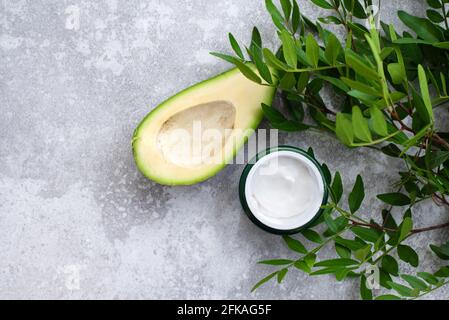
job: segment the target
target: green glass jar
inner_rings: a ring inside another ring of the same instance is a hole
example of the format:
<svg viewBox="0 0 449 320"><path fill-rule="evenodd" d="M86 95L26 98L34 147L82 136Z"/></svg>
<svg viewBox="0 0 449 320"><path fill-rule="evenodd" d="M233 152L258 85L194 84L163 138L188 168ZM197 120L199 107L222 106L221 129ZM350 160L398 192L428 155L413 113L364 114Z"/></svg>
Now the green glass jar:
<svg viewBox="0 0 449 320"><path fill-rule="evenodd" d="M309 226L320 217L323 211L322 206L328 203L328 189L322 168L316 159L303 150L292 146L280 146L268 149L258 154L248 163L243 172L240 181L239 190L240 200L245 212L252 222L264 230L276 234L293 234L301 231Z"/></svg>

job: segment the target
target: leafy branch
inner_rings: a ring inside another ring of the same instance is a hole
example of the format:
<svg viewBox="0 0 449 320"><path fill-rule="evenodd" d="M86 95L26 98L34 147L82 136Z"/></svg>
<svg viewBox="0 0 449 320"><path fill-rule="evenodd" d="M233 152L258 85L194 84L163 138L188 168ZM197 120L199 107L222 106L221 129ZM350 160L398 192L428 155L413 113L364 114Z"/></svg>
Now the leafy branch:
<svg viewBox="0 0 449 320"><path fill-rule="evenodd" d="M368 147L403 161L405 170L398 172L397 192L381 194L376 197L388 207L379 213L371 213L369 221L359 211L365 195L362 177L358 176L345 208L339 204L344 193L341 175L337 171L333 178L327 166L323 165L332 200L325 208L324 214L314 227L302 232L302 236L315 246L307 249L299 239L284 237L287 246L300 256L296 260L284 259L269 260L260 262L281 268L260 281L254 289L275 277L281 283L292 268L301 270L312 276L334 274L338 282L350 277L359 277L362 299L373 299L373 291L367 284L371 278L370 270L377 270L379 275L378 283L385 290L393 290L394 294L378 295L377 299L420 298L448 283L449 267L444 266L435 272L399 273L400 265L395 257L416 269L419 265L419 257L415 250L405 243L409 238L422 233L449 227L449 222L427 227L413 228L413 206L426 200L433 200L433 204L449 208L449 131L437 126L436 118L449 101L449 37L447 0L426 0L429 7L426 18L414 16L400 10L397 15L409 31L399 34L393 25L381 22L378 30L369 9L372 4L371 0L309 0L329 13L313 22L303 15L296 0L280 0L280 8L270 0L265 0L266 7L277 30L280 46L275 52L265 47L258 29L254 27L250 44L243 48L231 33L229 37L234 54L211 53L235 65L249 80L279 89L287 111L266 105L261 106L265 116L274 128L286 131L303 131L311 128L332 134L349 148ZM430 245L430 249L441 259L449 261L449 243L441 245ZM317 254L328 245L334 245L336 255L334 259L318 261ZM346 36L342 39L323 26L330 24L342 27ZM338 97L332 105L324 103L325 87ZM402 220L395 221L393 211L403 213ZM322 225L326 229L321 233L314 229Z"/></svg>
<svg viewBox="0 0 449 320"><path fill-rule="evenodd" d="M421 232L447 227L449 223L426 228L413 228L411 202L405 195L398 193L383 194L378 197L389 203L409 207L405 210L402 222L398 225L388 210L382 212L382 223L367 221L360 217L359 210L364 199L364 189L362 177L358 176L355 184L348 198L349 211L344 209L339 205L342 195L342 181L338 171L329 185L333 203L325 206L325 212L322 218L310 229L301 232L302 239L286 236L282 237L289 249L300 255L297 259L276 259L261 261L261 264L280 267L278 271L271 274L255 285L254 290L273 278L277 276L278 283L282 282L288 272L293 268L314 276L333 274L337 281L342 281L349 277L360 279L361 296L365 299L372 299L374 291L383 292L368 287L366 283L371 274L369 270L377 270L378 276L374 283L384 290L391 290L395 293L379 295L375 298L380 300L391 299L414 299L422 297L449 283L449 266L442 267L434 273L424 272L417 272L413 274L400 273L400 264L394 254L404 263L416 268L419 266L419 257L415 250L405 243L408 239ZM337 257L332 259L317 261L317 254L324 248L333 243ZM444 260L449 260L449 242L441 246L430 245L437 256ZM324 225L324 232L320 233L315 230ZM315 244L308 249L304 241Z"/></svg>

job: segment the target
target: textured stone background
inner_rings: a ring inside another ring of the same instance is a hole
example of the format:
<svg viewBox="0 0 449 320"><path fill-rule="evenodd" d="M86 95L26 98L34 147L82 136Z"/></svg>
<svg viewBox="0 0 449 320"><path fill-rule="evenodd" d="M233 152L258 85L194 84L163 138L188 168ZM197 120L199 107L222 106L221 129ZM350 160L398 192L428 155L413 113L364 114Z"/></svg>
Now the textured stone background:
<svg viewBox="0 0 449 320"><path fill-rule="evenodd" d="M263 1L217 0L67 1L1 0L0 14L0 298L226 298L349 299L359 297L356 283L350 281L340 284L327 277L310 278L293 271L282 286L271 283L253 294L249 293L250 287L272 269L255 264L260 259L290 256L280 239L257 229L243 214L238 200L237 183L243 166L230 166L213 179L193 187L162 187L148 181L136 171L129 146L133 130L143 116L160 102L187 86L225 70L229 65L208 55L208 51L228 51L227 32L231 31L241 40L248 41L252 25L258 25L271 47L275 45L274 30L263 7ZM365 208L369 212L380 204L372 200L376 192L388 190L395 179L394 169L399 164L368 150L347 150L330 137L309 132L282 136L282 142L302 147L313 146L318 157L343 173L346 185L351 185L357 173L363 172L369 191ZM402 1L396 0L387 2L382 12L384 21L399 22L393 13L398 6L422 15L422 1L414 0ZM440 232L413 240L425 260L424 269L432 269L433 260L427 242L447 238L448 234ZM434 207L416 213L418 223L427 224L444 220L444 213ZM80 17L79 29L66 28L66 17L78 10ZM301 0L303 13L315 18L319 11L307 1ZM433 298L449 298L449 291L445 289L435 294Z"/></svg>

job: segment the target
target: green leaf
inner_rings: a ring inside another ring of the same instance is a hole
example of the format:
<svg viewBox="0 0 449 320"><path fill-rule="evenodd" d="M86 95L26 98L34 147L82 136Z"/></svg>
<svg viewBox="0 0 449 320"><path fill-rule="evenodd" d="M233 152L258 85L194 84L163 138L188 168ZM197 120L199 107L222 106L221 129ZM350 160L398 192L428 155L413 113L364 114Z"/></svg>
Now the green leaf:
<svg viewBox="0 0 449 320"><path fill-rule="evenodd" d="M301 232L304 237L310 241L318 244L322 243L322 240L319 234L313 230L309 229L306 229Z"/></svg>
<svg viewBox="0 0 449 320"><path fill-rule="evenodd" d="M332 15L325 17L320 17L316 19L323 24L332 24L332 23L337 25L341 25L342 23L342 21L338 18Z"/></svg>
<svg viewBox="0 0 449 320"><path fill-rule="evenodd" d="M413 227L413 222L411 218L409 217L405 217L400 227L400 231L399 242L403 241L410 233L412 231Z"/></svg>
<svg viewBox="0 0 449 320"><path fill-rule="evenodd" d="M297 83L297 89L299 93L303 93L309 82L310 76L308 72L303 72L302 74L301 72Z"/></svg>
<svg viewBox="0 0 449 320"><path fill-rule="evenodd" d="M264 260L257 263L260 264L271 265L276 266L287 265L293 263L293 261L292 260L284 259L273 259L271 260Z"/></svg>
<svg viewBox="0 0 449 320"><path fill-rule="evenodd" d="M262 109L266 118L272 123L281 123L288 120L283 116L284 115L271 106L270 106L263 104L262 105Z"/></svg>
<svg viewBox="0 0 449 320"><path fill-rule="evenodd" d="M397 249L399 258L403 261L408 263L412 266L414 267L418 267L419 263L419 257L415 250L410 247L411 246L403 245L399 245Z"/></svg>
<svg viewBox="0 0 449 320"><path fill-rule="evenodd" d="M354 140L354 133L352 123L348 117L349 116L342 113L338 113L336 117L336 132L337 136L345 145L350 146L353 144Z"/></svg>
<svg viewBox="0 0 449 320"><path fill-rule="evenodd" d="M308 265L305 261L299 260L294 263L294 267L298 269L307 273L310 273L312 269Z"/></svg>
<svg viewBox="0 0 449 320"><path fill-rule="evenodd" d="M261 286L270 280L279 273L277 272L273 272L273 273L269 275L257 283L251 290L251 292L253 292Z"/></svg>
<svg viewBox="0 0 449 320"><path fill-rule="evenodd" d="M350 250L342 245L337 243L335 243L335 249L338 255L342 258L350 258L351 256L351 250Z"/></svg>
<svg viewBox="0 0 449 320"><path fill-rule="evenodd" d="M238 43L235 38L232 34L233 33L229 33L229 40L234 51L237 55L239 58L244 59L244 56L242 51Z"/></svg>
<svg viewBox="0 0 449 320"><path fill-rule="evenodd" d="M350 259L342 258L340 259L333 259L322 261L319 262L315 264L315 267L337 267L337 266L341 267L358 265L359 263L358 261Z"/></svg>
<svg viewBox="0 0 449 320"><path fill-rule="evenodd" d="M309 129L309 126L305 124L299 123L295 121L289 120L284 121L286 122L278 123L271 123L272 127L279 130L287 132L298 132L303 131Z"/></svg>
<svg viewBox="0 0 449 320"><path fill-rule="evenodd" d="M327 9L333 9L333 6L331 4L324 0L311 0L313 3L322 8Z"/></svg>
<svg viewBox="0 0 449 320"><path fill-rule="evenodd" d="M343 0L343 2L348 11L352 12L352 15L357 18L362 19L366 19L367 17L366 13L363 7L360 3L359 0Z"/></svg>
<svg viewBox="0 0 449 320"><path fill-rule="evenodd" d="M371 121L372 128L375 133L383 137L388 135L388 129L386 121L384 115L381 110L375 107L371 107L370 109Z"/></svg>
<svg viewBox="0 0 449 320"><path fill-rule="evenodd" d="M407 37L403 38L401 38L393 41L393 43L397 44L406 45L419 44L428 45L432 45L432 43L430 42L419 39Z"/></svg>
<svg viewBox="0 0 449 320"><path fill-rule="evenodd" d="M362 275L360 281L360 294L363 300L372 300L373 298L373 294L371 289L368 289L368 288L366 284L367 281L365 275Z"/></svg>
<svg viewBox="0 0 449 320"><path fill-rule="evenodd" d="M394 218L391 213L391 210L388 210L384 209L381 214L382 216L383 226L394 230L398 227L396 222ZM391 232L389 234L391 237Z"/></svg>
<svg viewBox="0 0 449 320"><path fill-rule="evenodd" d="M371 252L372 246L370 245L366 245L365 247L358 250L354 252L354 257L359 260L359 261L364 262L366 258Z"/></svg>
<svg viewBox="0 0 449 320"><path fill-rule="evenodd" d="M392 79L393 83L398 85L402 83L405 79L406 81L406 73L405 75L404 70L402 67L399 63L391 63L387 66L388 70L388 71Z"/></svg>
<svg viewBox="0 0 449 320"><path fill-rule="evenodd" d="M262 82L261 78L249 67L244 63L237 59L234 59L234 63L243 75L246 77L250 80L257 83L261 84Z"/></svg>
<svg viewBox="0 0 449 320"><path fill-rule="evenodd" d="M392 282L389 282L389 285L397 292L402 296L409 297L413 297L417 296L417 295L414 290L406 286Z"/></svg>
<svg viewBox="0 0 449 320"><path fill-rule="evenodd" d="M283 53L285 60L289 66L293 68L294 70L297 66L297 56L295 43L292 37L288 31L286 30L282 30L280 36L283 46Z"/></svg>
<svg viewBox="0 0 449 320"><path fill-rule="evenodd" d="M440 72L441 89L443 92L443 94L447 96L448 95L447 91L447 87L446 78L442 72Z"/></svg>
<svg viewBox="0 0 449 320"><path fill-rule="evenodd" d="M330 185L332 180L332 175L328 167L324 162L321 166L323 173L323 175L325 179L327 185Z"/></svg>
<svg viewBox="0 0 449 320"><path fill-rule="evenodd" d="M273 82L273 81L270 70L267 66L263 61L262 53L261 50L254 49L251 53L252 53L252 57L261 77L270 84L274 83Z"/></svg>
<svg viewBox="0 0 449 320"><path fill-rule="evenodd" d="M296 79L294 74L292 73L286 73L282 78L279 84L279 87L288 91L294 87L295 87L296 83Z"/></svg>
<svg viewBox="0 0 449 320"><path fill-rule="evenodd" d="M382 101L383 100L378 100L378 98L367 94L358 90L352 90L347 93L347 94L352 97L359 100L363 103L367 105L367 106L371 106L376 105L377 100L378 101Z"/></svg>
<svg viewBox="0 0 449 320"><path fill-rule="evenodd" d="M232 56L216 52L210 52L210 54L223 60L228 62L232 64L235 64L235 60L236 58Z"/></svg>
<svg viewBox="0 0 449 320"><path fill-rule="evenodd" d="M376 251L379 250L383 249L385 245L385 236L382 231L381 233L379 230L380 236L374 244L374 248ZM388 234L386 231L385 233L388 235Z"/></svg>
<svg viewBox="0 0 449 320"><path fill-rule="evenodd" d="M327 76L321 75L317 75L317 77L323 80L328 82L334 86L335 87L343 91L344 92L348 92L350 89L351 88L344 83L344 82L339 79Z"/></svg>
<svg viewBox="0 0 449 320"><path fill-rule="evenodd" d="M432 285L437 285L439 281L435 276L429 273L425 272L418 272L417 275L428 283Z"/></svg>
<svg viewBox="0 0 449 320"><path fill-rule="evenodd" d="M312 34L309 33L306 38L306 55L308 63L314 67L318 67L319 57L319 46Z"/></svg>
<svg viewBox="0 0 449 320"><path fill-rule="evenodd" d="M441 4L440 0L427 0L428 5L433 8L435 9L439 9L442 8L442 2Z"/></svg>
<svg viewBox="0 0 449 320"><path fill-rule="evenodd" d="M362 77L368 79L378 81L380 78L376 70L372 69L367 63L351 50L350 49L346 49L345 54L346 63L358 74Z"/></svg>
<svg viewBox="0 0 449 320"><path fill-rule="evenodd" d="M436 23L440 23L444 21L445 19L440 13L434 10L428 9L426 12L427 17L433 22Z"/></svg>
<svg viewBox="0 0 449 320"><path fill-rule="evenodd" d="M335 240L336 243L341 245L351 250L351 251L355 251L361 249L365 247L365 245L357 241L346 239L340 237L336 237Z"/></svg>
<svg viewBox="0 0 449 320"><path fill-rule="evenodd" d="M381 264L383 269L390 274L395 275L393 276L398 276L399 270L399 266L397 262L393 257L389 255L385 255L382 259L382 260Z"/></svg>
<svg viewBox="0 0 449 320"><path fill-rule="evenodd" d="M449 41L444 41L446 42L433 43L432 45L435 47L443 49L449 50Z"/></svg>
<svg viewBox="0 0 449 320"><path fill-rule="evenodd" d="M316 260L316 255L312 253L310 253L304 257L304 261L310 268L314 267Z"/></svg>
<svg viewBox="0 0 449 320"><path fill-rule="evenodd" d="M278 70L287 71L291 71L291 68L287 65L278 59L269 49L265 48L263 50L262 49L263 55L268 65Z"/></svg>
<svg viewBox="0 0 449 320"><path fill-rule="evenodd" d="M449 242L447 242L447 243L440 246L438 246L431 244L430 247L431 249L440 259L445 260L449 260Z"/></svg>
<svg viewBox="0 0 449 320"><path fill-rule="evenodd" d="M284 20L281 14L277 8L273 3L272 0L265 0L265 3L267 10L270 14L272 18L273 22L279 30L284 30L285 28L284 23L283 25Z"/></svg>
<svg viewBox="0 0 449 320"><path fill-rule="evenodd" d="M364 184L361 176L359 174L356 179L356 181L348 199L349 206L351 213L355 213L360 207L362 203L365 196L364 188Z"/></svg>
<svg viewBox="0 0 449 320"><path fill-rule="evenodd" d="M436 152L432 152L432 157L430 160L430 169L433 169L438 168L449 159L449 152L445 151L434 151Z"/></svg>
<svg viewBox="0 0 449 320"><path fill-rule="evenodd" d="M294 120L298 122L302 122L304 119L305 113L303 105L302 98L301 98L296 95L292 94L288 94L285 100L283 101L285 102L290 113L294 119Z"/></svg>
<svg viewBox="0 0 449 320"><path fill-rule="evenodd" d="M394 104L401 101L402 100L408 96L404 93L395 91L397 92L390 92L389 95L389 101L393 103ZM379 108L383 108L387 107L388 104L386 102L384 98L379 100L374 104Z"/></svg>
<svg viewBox="0 0 449 320"><path fill-rule="evenodd" d="M359 107L355 105L352 109L352 121L354 133L355 137L364 142L372 142L372 138L367 119L364 118L362 113Z"/></svg>
<svg viewBox="0 0 449 320"><path fill-rule="evenodd" d="M362 227L358 226L353 226L351 229L352 232L363 240L374 243L378 240L381 235L377 230Z"/></svg>
<svg viewBox="0 0 449 320"><path fill-rule="evenodd" d="M281 0L281 6L284 13L284 16L287 21L289 20L292 10L292 6L290 0Z"/></svg>
<svg viewBox="0 0 449 320"><path fill-rule="evenodd" d="M307 125L286 119L279 111L272 107L262 103L262 110L265 116L269 121L274 128L285 131L290 132L306 130L308 127Z"/></svg>
<svg viewBox="0 0 449 320"><path fill-rule="evenodd" d="M367 33L368 35L369 33L369 32L367 28L361 24L359 23L348 21L347 22L347 23L353 33L353 34L355 37L363 39Z"/></svg>
<svg viewBox="0 0 449 320"><path fill-rule="evenodd" d="M258 48L262 48L262 39L259 31L257 27L254 27L252 33L252 39L251 37L252 44L257 46Z"/></svg>
<svg viewBox="0 0 449 320"><path fill-rule="evenodd" d="M355 269L355 267L348 268L342 267L325 267L325 268L318 270L314 272L310 273L310 275L315 276L330 274L341 275L341 272L348 272Z"/></svg>
<svg viewBox="0 0 449 320"><path fill-rule="evenodd" d="M348 224L348 219L342 216L337 217L334 221L329 215L325 215L325 222L329 227L331 220L335 228L329 228L329 230L326 230L323 234L327 237L331 236L345 229Z"/></svg>
<svg viewBox="0 0 449 320"><path fill-rule="evenodd" d="M426 41L433 42L439 42L443 38L440 30L433 24L429 20L411 15L403 11L398 11L398 15L402 22L411 29L422 39Z"/></svg>
<svg viewBox="0 0 449 320"><path fill-rule="evenodd" d="M404 186L407 192L409 193L412 200L412 202L414 198L421 194L420 188L418 187L417 183L416 183L412 181L408 181L404 183Z"/></svg>
<svg viewBox="0 0 449 320"><path fill-rule="evenodd" d="M373 96L382 97L383 95L381 91L374 88L361 82L352 80L348 78L342 76L341 80L347 85L353 89L364 93L365 94Z"/></svg>
<svg viewBox="0 0 449 320"><path fill-rule="evenodd" d="M391 55L394 51L394 49L390 47L384 47L384 49L383 47L380 55L382 60L384 60Z"/></svg>
<svg viewBox="0 0 449 320"><path fill-rule="evenodd" d="M334 178L331 188L334 199L333 199L336 204L338 204L342 197L343 193L343 185L340 173L338 172L336 172Z"/></svg>
<svg viewBox="0 0 449 320"><path fill-rule="evenodd" d="M391 290L392 289L388 282L392 281L392 278L390 274L386 270L381 267L379 269L380 272L379 277L379 284L383 287L389 290Z"/></svg>
<svg viewBox="0 0 449 320"><path fill-rule="evenodd" d="M299 253L306 254L308 251L300 241L296 239L294 239L289 236L284 235L283 238L289 248L294 251Z"/></svg>
<svg viewBox="0 0 449 320"><path fill-rule="evenodd" d="M401 298L397 296L389 294L385 295L382 295L375 298L375 300L386 300L390 301L395 300L401 300Z"/></svg>
<svg viewBox="0 0 449 320"><path fill-rule="evenodd" d="M342 281L347 278L351 271L352 271L351 268L347 269L343 268L339 270L338 270L334 273L337 281Z"/></svg>
<svg viewBox="0 0 449 320"><path fill-rule="evenodd" d="M435 271L435 276L445 278L449 277L449 267L444 267L440 268L436 273Z"/></svg>
<svg viewBox="0 0 449 320"><path fill-rule="evenodd" d="M419 141L428 133L429 129L432 126L429 124L424 127L410 139L409 139L402 142L400 143L403 144L404 148L401 153L401 157L412 147Z"/></svg>
<svg viewBox="0 0 449 320"><path fill-rule="evenodd" d="M335 127L335 122L329 119L326 115L326 114L317 109L313 108L312 107L309 111L312 119L318 123L322 128L328 130L332 132L335 132L336 128Z"/></svg>
<svg viewBox="0 0 449 320"><path fill-rule="evenodd" d="M278 272L277 277L277 282L280 284L282 282L286 275L288 271L288 270L289 269L285 268L283 269L282 269Z"/></svg>
<svg viewBox="0 0 449 320"><path fill-rule="evenodd" d="M422 98L416 90L412 87L411 88L412 96L413 100L412 101L417 113L417 114L424 124L429 124L431 121L430 114L429 116L428 110Z"/></svg>
<svg viewBox="0 0 449 320"><path fill-rule="evenodd" d="M337 64L337 60L340 53L342 49L341 44L337 37L332 33L330 33L327 39L327 41L325 51L325 57L329 64L333 66Z"/></svg>
<svg viewBox="0 0 449 320"><path fill-rule="evenodd" d="M401 278L407 282L412 288L422 291L422 290L426 290L429 286L423 281L415 276L407 275L403 274L405 275L401 275Z"/></svg>
<svg viewBox="0 0 449 320"><path fill-rule="evenodd" d="M292 17L291 21L293 32L297 32L301 22L301 16L299 8L296 0L292 2L294 3L293 4Z"/></svg>
<svg viewBox="0 0 449 320"><path fill-rule="evenodd" d="M316 78L311 81L310 82L307 88L309 94L313 94L318 95L321 90L323 87L323 82L320 78ZM323 100L321 103L324 104Z"/></svg>
<svg viewBox="0 0 449 320"><path fill-rule="evenodd" d="M328 227L332 232L336 233L338 232L338 228L335 222L332 218L329 211L325 211L323 215L324 215L324 219Z"/></svg>
<svg viewBox="0 0 449 320"><path fill-rule="evenodd" d="M427 79L426 74L421 64L418 67L418 72L419 82L422 98L427 109L427 111L432 122L434 121L434 118L432 104L429 92L428 83Z"/></svg>
<svg viewBox="0 0 449 320"><path fill-rule="evenodd" d="M407 196L401 193L385 193L387 194L383 194L377 195L377 198L386 203L395 206L403 206L410 205L411 203L411 199Z"/></svg>
<svg viewBox="0 0 449 320"><path fill-rule="evenodd" d="M391 143L381 148L382 152L387 155L393 157L399 157L401 153L401 150L394 144Z"/></svg>

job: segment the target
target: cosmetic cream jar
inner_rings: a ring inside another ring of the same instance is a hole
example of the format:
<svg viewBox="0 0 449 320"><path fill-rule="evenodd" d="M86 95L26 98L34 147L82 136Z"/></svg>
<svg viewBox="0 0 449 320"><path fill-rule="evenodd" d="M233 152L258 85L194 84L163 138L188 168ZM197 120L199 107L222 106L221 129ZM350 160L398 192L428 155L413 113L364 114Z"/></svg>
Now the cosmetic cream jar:
<svg viewBox="0 0 449 320"><path fill-rule="evenodd" d="M323 172L321 166L313 157L303 150L289 146L280 146L265 150L257 155L245 168L241 177L239 189L240 199L244 210L253 223L266 231L276 234L292 234L297 233L311 225L322 213L323 209L321 207L327 203L328 192Z"/></svg>

